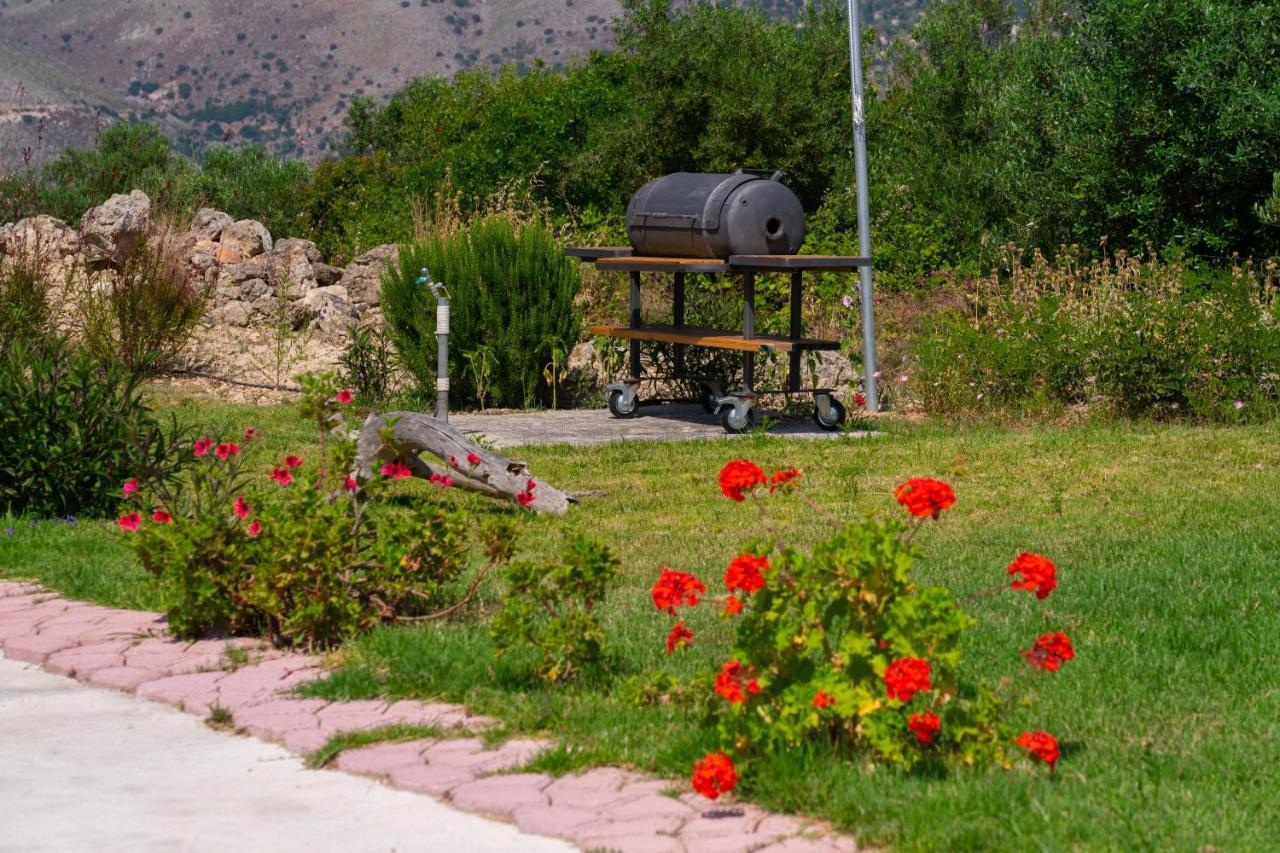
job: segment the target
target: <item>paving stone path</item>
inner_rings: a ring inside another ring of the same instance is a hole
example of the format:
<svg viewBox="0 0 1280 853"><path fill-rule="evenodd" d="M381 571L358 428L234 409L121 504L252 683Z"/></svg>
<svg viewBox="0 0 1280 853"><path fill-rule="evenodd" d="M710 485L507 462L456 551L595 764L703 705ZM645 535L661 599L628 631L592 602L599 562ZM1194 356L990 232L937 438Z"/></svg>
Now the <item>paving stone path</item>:
<svg viewBox="0 0 1280 853"><path fill-rule="evenodd" d="M612 417L607 409L581 409L491 414L453 414L449 422L470 437L482 436L496 447L559 444L580 446L603 444L627 440L679 440L736 438L724 432L716 417L708 414L698 404L667 404L641 407L635 417L622 419ZM842 433L824 431L809 419L787 419L776 422L768 430L770 435L804 439L830 439L842 437ZM867 432L851 432L850 437L866 437Z"/></svg>
<svg viewBox="0 0 1280 853"><path fill-rule="evenodd" d="M452 704L411 701L330 702L294 697L291 689L323 676L318 657L275 650L256 640L182 642L169 637L159 614L102 607L63 599L29 584L0 581L0 648L8 659L29 662L94 685L125 691L203 717L230 715L230 724L245 733L304 754L318 749L336 734L404 723L456 730L458 737L380 744L342 752L336 762L337 769L384 780L391 786L440 798L460 809L512 821L524 832L564 839L589 850L649 853L838 853L858 849L851 839L833 834L821 824L769 814L749 804L710 804L693 793L668 797L672 783L612 767L557 778L518 770L549 745L543 740L513 739L489 749L474 735L495 722ZM237 667L230 662L228 647L241 650L231 656L245 661Z"/></svg>

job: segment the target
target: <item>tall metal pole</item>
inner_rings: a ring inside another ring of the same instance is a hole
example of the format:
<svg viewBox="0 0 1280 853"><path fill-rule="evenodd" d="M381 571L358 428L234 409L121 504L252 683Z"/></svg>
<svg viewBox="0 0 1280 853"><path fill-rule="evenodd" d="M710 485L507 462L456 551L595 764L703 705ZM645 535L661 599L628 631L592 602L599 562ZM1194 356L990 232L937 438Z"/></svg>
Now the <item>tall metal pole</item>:
<svg viewBox="0 0 1280 853"><path fill-rule="evenodd" d="M867 412L878 412L878 400L872 279L872 273L869 261L871 254L864 103L864 92L859 5L858 0L848 0L850 68L854 142L857 219L860 255L868 259L868 265L860 268L860 294L864 355L864 384Z"/></svg>

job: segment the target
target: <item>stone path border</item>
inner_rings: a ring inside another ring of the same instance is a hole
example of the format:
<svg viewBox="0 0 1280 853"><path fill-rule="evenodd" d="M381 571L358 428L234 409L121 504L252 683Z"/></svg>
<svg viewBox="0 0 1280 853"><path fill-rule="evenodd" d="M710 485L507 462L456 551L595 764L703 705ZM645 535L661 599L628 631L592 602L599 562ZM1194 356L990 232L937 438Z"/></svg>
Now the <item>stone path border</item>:
<svg viewBox="0 0 1280 853"><path fill-rule="evenodd" d="M616 768L600 768L555 779L543 774L514 772L549 745L543 740L511 739L489 750L473 735L495 722L452 704L411 701L329 702L292 696L291 689L323 676L318 657L275 650L256 640L207 640L185 643L167 636L163 617L153 613L110 608L66 600L27 583L0 581L0 648L8 659L28 662L96 686L121 690L207 718L230 716L229 726L300 753L313 752L335 735L397 724L422 725L458 730L459 737L379 744L342 752L335 763L339 770L379 778L394 787L439 797L457 808L512 821L525 832L565 839L586 849L638 853L850 853L858 848L850 838L833 834L822 824L767 813L749 804L710 804L693 793L667 797L671 783ZM242 650L248 661L239 666L229 665L228 646Z"/></svg>

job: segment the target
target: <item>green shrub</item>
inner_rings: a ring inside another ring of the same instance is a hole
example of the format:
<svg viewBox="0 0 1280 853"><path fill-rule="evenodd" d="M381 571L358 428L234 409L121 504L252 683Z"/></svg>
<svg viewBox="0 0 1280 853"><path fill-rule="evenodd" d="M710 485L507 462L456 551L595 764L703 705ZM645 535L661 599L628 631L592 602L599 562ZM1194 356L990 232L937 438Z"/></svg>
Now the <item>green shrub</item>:
<svg viewBox="0 0 1280 853"><path fill-rule="evenodd" d="M52 315L48 292L49 275L45 260L37 252L21 254L0 262L0 353L5 352L18 341L32 342L43 338L51 329Z"/></svg>
<svg viewBox="0 0 1280 853"><path fill-rule="evenodd" d="M169 625L176 634L190 638L212 630L267 635L282 644L324 648L381 623L442 617L458 607L443 607L445 594L466 569L475 543L489 560L480 575L509 558L514 532L501 521L478 526L463 512L432 496L405 502L391 476L377 476L359 486L345 476L354 459L354 441L347 437L343 405L336 400L336 377L305 378L301 412L316 424L320 437L320 458L306 460L293 456L267 461L251 439L202 437L194 446L197 462L179 478L160 479L142 475L137 510L121 516L120 526L136 535L135 549L144 568L159 577L170 594ZM247 462L272 469L271 481L248 475Z"/></svg>
<svg viewBox="0 0 1280 853"><path fill-rule="evenodd" d="M541 652L538 674L548 681L566 681L585 670L600 665L605 637L595 610L604 604L607 587L617 573L619 561L609 548L580 536L569 542L563 561L541 565L525 561L512 562L504 569L503 576L508 588L501 611L494 618L492 632L496 646L502 653L527 644Z"/></svg>
<svg viewBox="0 0 1280 853"><path fill-rule="evenodd" d="M116 362L103 362L86 352L74 349L64 338L50 336L28 340L11 340L0 351L0 511L45 516L108 514L119 499L120 487L136 466L145 437L158 429L143 399L138 376Z"/></svg>
<svg viewBox="0 0 1280 853"><path fill-rule="evenodd" d="M114 277L105 281L87 272L79 273L79 322L83 346L98 359L120 361L132 370L142 372L162 369L170 365L188 343L205 312L211 289L186 262L177 238L167 235L153 241L139 240Z"/></svg>
<svg viewBox="0 0 1280 853"><path fill-rule="evenodd" d="M362 405L379 406L386 403L390 397L394 383L396 366L394 347L382 327L362 327L355 332L340 357L341 373L344 384L354 392Z"/></svg>
<svg viewBox="0 0 1280 853"><path fill-rule="evenodd" d="M417 283L424 267L447 286L451 297L450 362L451 393L468 404L477 401L476 389L464 356L482 346L492 347L493 361L487 392L491 406L522 407L550 403L553 395L543 374L552 341L567 349L577 342L580 330L574 301L579 281L576 262L566 257L551 233L539 224L516 225L504 217L488 216L453 235L429 238L423 242L401 247L398 264L383 275L382 309L402 361L426 394L433 393L436 372L435 301L427 287Z"/></svg>

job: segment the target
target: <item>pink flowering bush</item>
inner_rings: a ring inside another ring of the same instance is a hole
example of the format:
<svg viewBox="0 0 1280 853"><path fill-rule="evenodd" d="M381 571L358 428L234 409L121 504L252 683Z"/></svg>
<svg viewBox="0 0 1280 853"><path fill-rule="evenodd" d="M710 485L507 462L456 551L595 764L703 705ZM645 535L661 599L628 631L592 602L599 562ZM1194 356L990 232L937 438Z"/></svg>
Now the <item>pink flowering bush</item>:
<svg viewBox="0 0 1280 853"><path fill-rule="evenodd" d="M435 489L421 499L391 502L385 498L402 490L397 472L383 472L360 484L350 476L355 450L343 416L352 396L337 388L331 376L305 378L301 413L316 424L321 437L319 453L265 457L253 428L237 436L203 436L190 446L194 463L181 478L166 480L131 479L121 491L137 507L123 514L118 524L132 538L142 566L161 579L172 601L168 614L171 630L189 638L214 630L266 635L283 644L325 647L381 623L428 619L445 609L447 597L478 551L490 568L509 559L515 536L501 519L479 526Z"/></svg>

